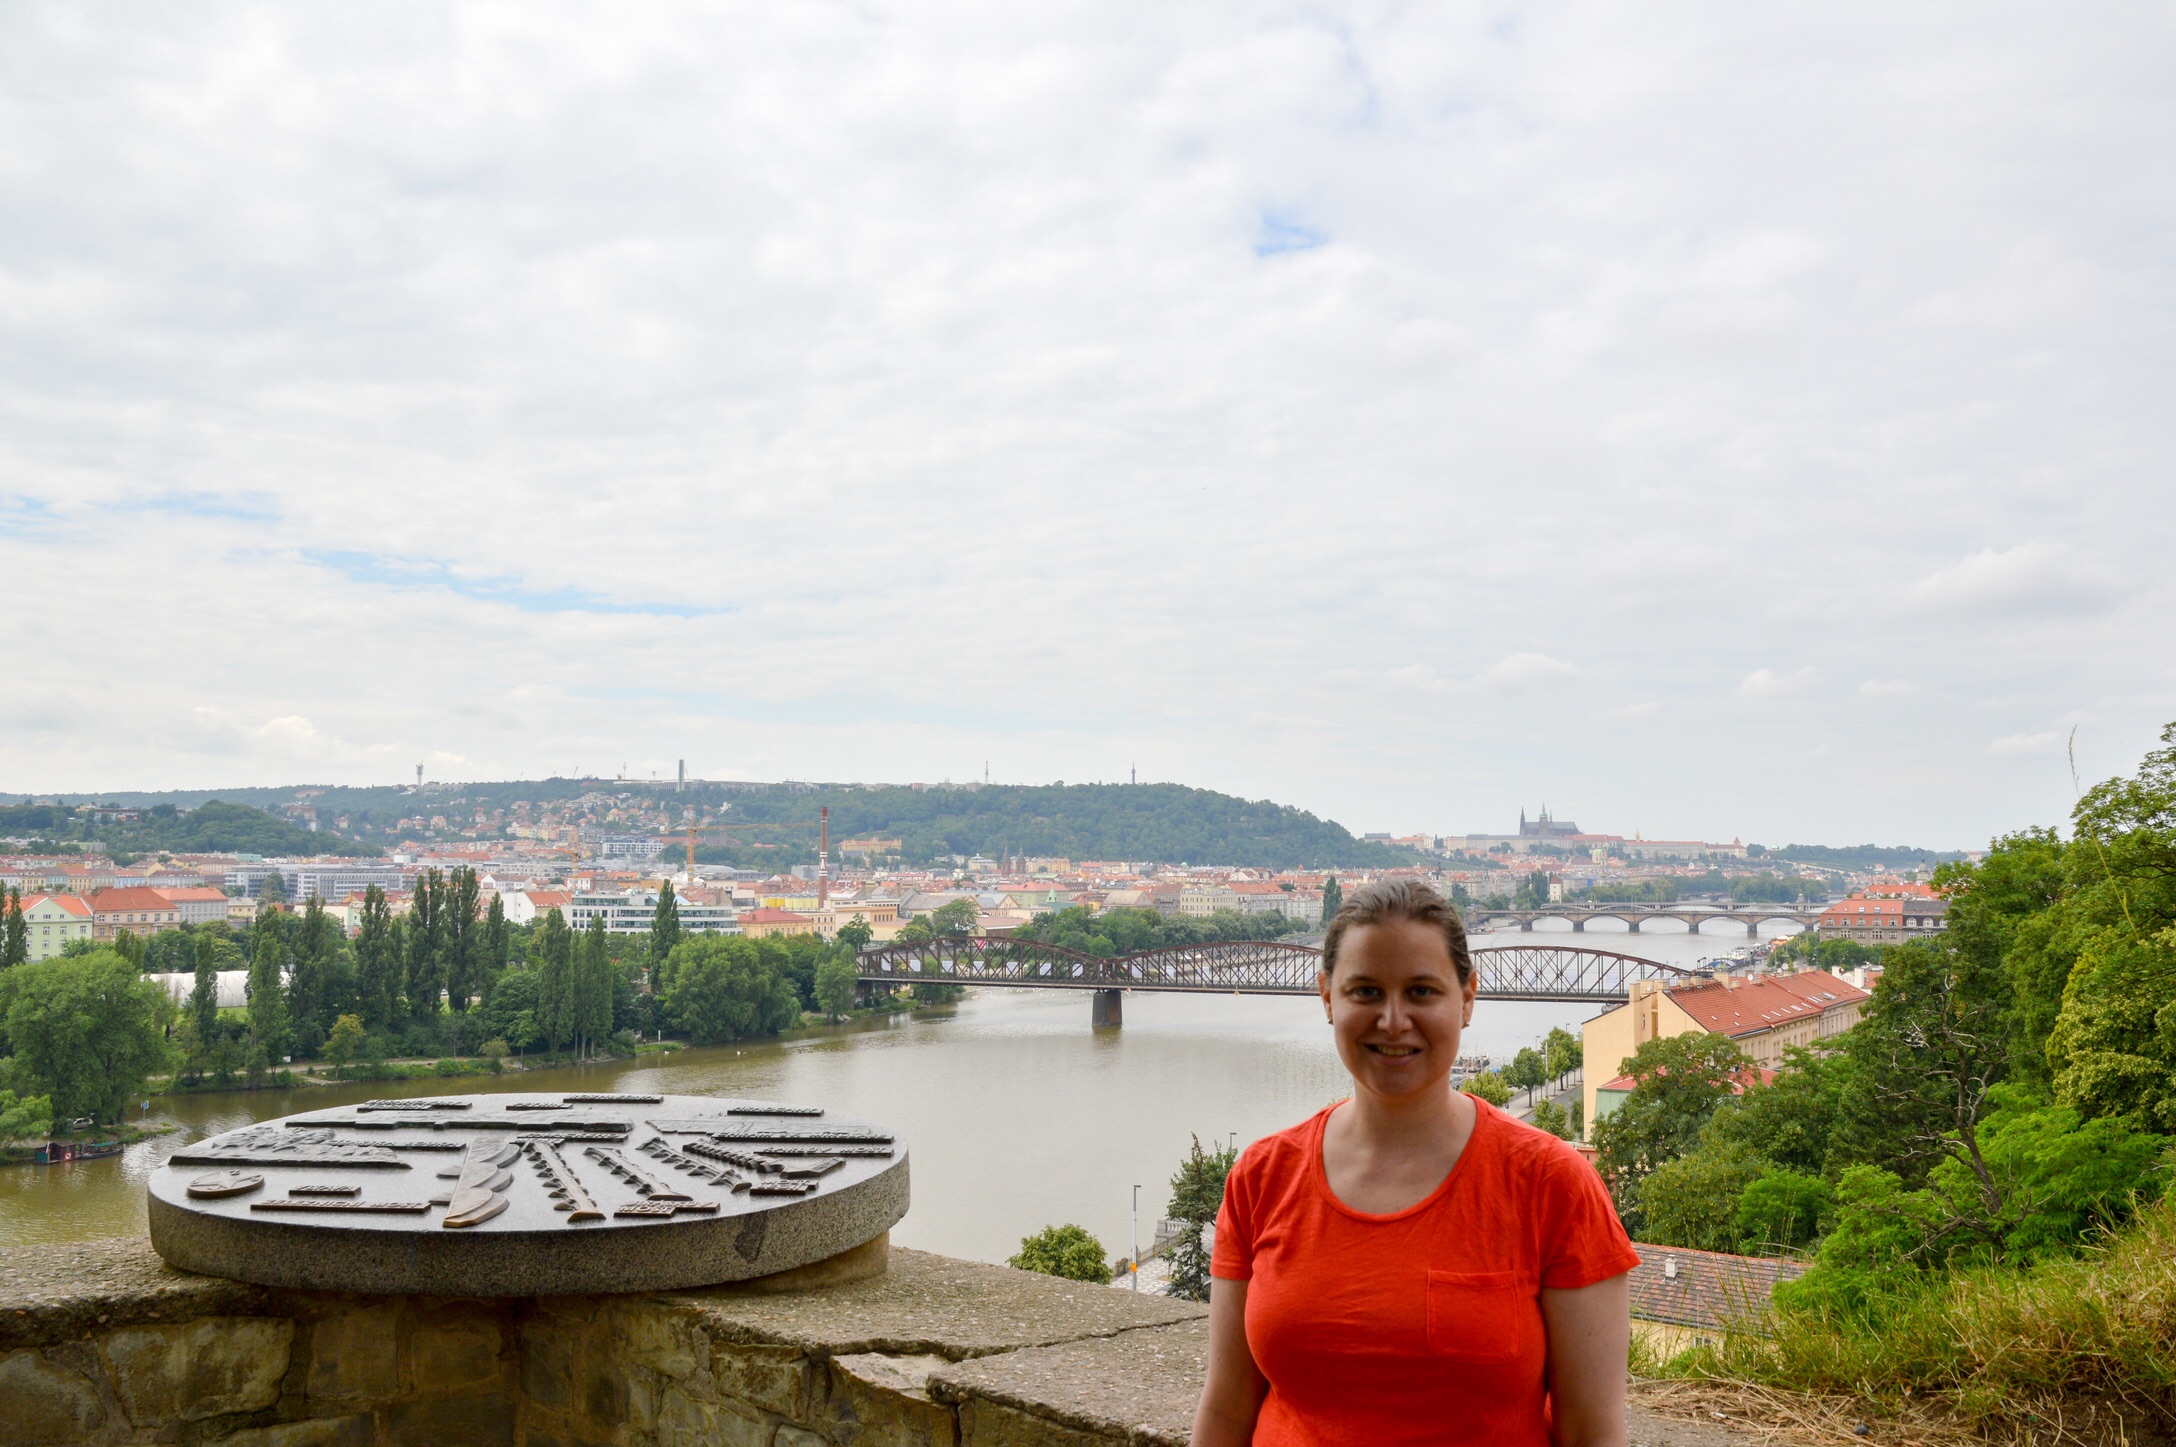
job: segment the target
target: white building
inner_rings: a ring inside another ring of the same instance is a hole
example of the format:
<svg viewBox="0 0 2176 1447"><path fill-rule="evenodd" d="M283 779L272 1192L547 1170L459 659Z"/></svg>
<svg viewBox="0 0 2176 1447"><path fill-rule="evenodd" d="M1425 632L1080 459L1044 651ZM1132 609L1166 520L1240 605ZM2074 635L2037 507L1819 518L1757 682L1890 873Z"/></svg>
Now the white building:
<svg viewBox="0 0 2176 1447"><path fill-rule="evenodd" d="M624 935L647 934L652 926L659 896L655 891L637 890L625 893L575 892L564 909L569 926L578 931L587 929L592 918L602 918L606 933ZM684 900L676 902L681 930L688 933L740 934L738 914L731 906L695 904Z"/></svg>

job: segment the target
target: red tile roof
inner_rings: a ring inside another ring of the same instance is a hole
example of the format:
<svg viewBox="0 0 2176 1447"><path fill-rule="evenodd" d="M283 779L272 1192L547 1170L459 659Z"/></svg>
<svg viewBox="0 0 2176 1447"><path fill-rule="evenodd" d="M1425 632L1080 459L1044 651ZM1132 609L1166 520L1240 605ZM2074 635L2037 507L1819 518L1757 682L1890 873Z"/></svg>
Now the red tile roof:
<svg viewBox="0 0 2176 1447"><path fill-rule="evenodd" d="M1729 987L1719 982L1671 987L1666 993L1671 1001L1707 1030L1732 1037L1758 1034L1798 1020L1816 1017L1832 1006L1869 998L1866 993L1822 971L1806 971L1794 976L1747 979Z"/></svg>
<svg viewBox="0 0 2176 1447"><path fill-rule="evenodd" d="M185 903L204 903L214 901L224 901L227 897L223 890L210 887L156 887L153 891L174 905Z"/></svg>
<svg viewBox="0 0 2176 1447"><path fill-rule="evenodd" d="M1805 1275L1807 1264L1784 1259L1741 1256L1634 1242L1642 1263L1630 1272L1631 1314L1638 1319L1714 1329L1766 1308L1775 1285Z"/></svg>
<svg viewBox="0 0 2176 1447"><path fill-rule="evenodd" d="M26 914L40 903L52 902L68 913L84 918L90 918L93 912L87 902L76 895L47 893L22 897L21 908Z"/></svg>
<svg viewBox="0 0 2176 1447"><path fill-rule="evenodd" d="M94 913L143 912L167 912L175 908L161 891L147 887L126 887L102 890L93 894L89 901Z"/></svg>

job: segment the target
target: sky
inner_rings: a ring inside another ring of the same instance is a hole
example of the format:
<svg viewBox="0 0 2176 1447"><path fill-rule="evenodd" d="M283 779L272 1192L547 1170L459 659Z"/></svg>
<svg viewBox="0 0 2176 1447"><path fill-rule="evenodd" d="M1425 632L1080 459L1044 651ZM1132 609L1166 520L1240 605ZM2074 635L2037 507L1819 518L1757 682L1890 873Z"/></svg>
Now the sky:
<svg viewBox="0 0 2176 1447"><path fill-rule="evenodd" d="M1360 830L1502 831L1524 807L1624 835L1961 847L2066 816L2081 781L2128 772L2176 713L2171 489L2176 13L2161 5L1066 4L127 4L13 2L0 11L0 589L15 647L0 693L0 791L74 791L605 773L907 782L1170 780L1303 806Z"/></svg>

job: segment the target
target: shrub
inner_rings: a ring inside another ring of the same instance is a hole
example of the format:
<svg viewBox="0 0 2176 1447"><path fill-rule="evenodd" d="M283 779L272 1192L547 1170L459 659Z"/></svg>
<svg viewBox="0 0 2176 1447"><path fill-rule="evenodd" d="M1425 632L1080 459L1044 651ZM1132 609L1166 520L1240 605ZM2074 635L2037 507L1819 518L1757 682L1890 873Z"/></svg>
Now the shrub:
<svg viewBox="0 0 2176 1447"><path fill-rule="evenodd" d="M1007 1262L1014 1268L1097 1284L1109 1284L1111 1271L1101 1244L1080 1225L1070 1224L1045 1227L1041 1232L1022 1239L1020 1251Z"/></svg>

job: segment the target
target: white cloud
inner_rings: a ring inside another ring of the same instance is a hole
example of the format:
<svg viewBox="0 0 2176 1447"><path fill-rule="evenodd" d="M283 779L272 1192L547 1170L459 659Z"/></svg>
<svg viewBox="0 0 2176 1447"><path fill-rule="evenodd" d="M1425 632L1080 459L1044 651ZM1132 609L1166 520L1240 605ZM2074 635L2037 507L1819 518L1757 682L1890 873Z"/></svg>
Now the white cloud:
<svg viewBox="0 0 2176 1447"><path fill-rule="evenodd" d="M1867 679L1859 685L1858 691L1861 696L1873 698L1887 698L1908 696L1917 692L1918 685L1908 680L1887 680Z"/></svg>
<svg viewBox="0 0 2176 1447"><path fill-rule="evenodd" d="M1921 612L1954 616L1984 615L2002 619L2024 616L2047 620L2101 613L2121 599L2127 589L2108 575L2108 560L2104 555L2097 563L2054 543L2029 543L2005 549L1985 549L1923 577L1904 592L1907 603Z"/></svg>
<svg viewBox="0 0 2176 1447"><path fill-rule="evenodd" d="M1641 720L1658 716L1662 710L1659 701L1644 701L1604 710L1595 715L1600 720L1614 722L1624 722Z"/></svg>
<svg viewBox="0 0 2176 1447"><path fill-rule="evenodd" d="M1486 669L1477 677L1481 687L1494 692L1515 692L1539 685L1575 677L1580 672L1574 665L1546 654L1534 652L1521 652L1508 655Z"/></svg>
<svg viewBox="0 0 2176 1447"><path fill-rule="evenodd" d="M2065 731L2056 730L2011 735L1995 739L1987 745L1986 752L1995 756L2057 754L2063 753L2068 735Z"/></svg>
<svg viewBox="0 0 2176 1447"><path fill-rule="evenodd" d="M1770 698L1794 693L1809 685L1815 677L1816 669L1808 665L1785 674L1766 668L1754 670L1741 681L1736 690L1739 696L1750 698Z"/></svg>

